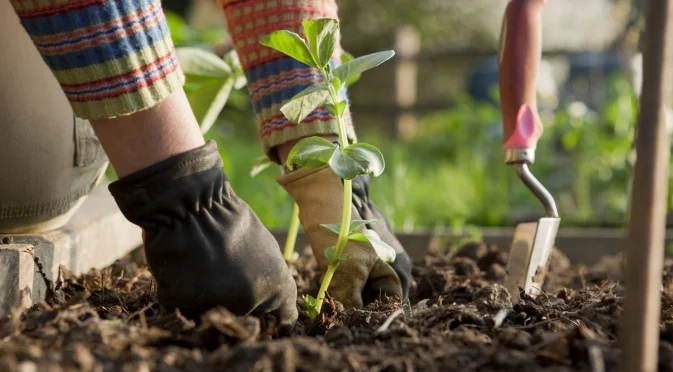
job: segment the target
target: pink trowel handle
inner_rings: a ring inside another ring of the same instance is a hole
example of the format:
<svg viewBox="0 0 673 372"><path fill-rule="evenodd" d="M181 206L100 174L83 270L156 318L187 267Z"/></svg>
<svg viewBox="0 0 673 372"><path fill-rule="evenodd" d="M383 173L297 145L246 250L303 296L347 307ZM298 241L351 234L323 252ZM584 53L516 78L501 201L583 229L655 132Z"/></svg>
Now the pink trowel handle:
<svg viewBox="0 0 673 372"><path fill-rule="evenodd" d="M510 0L506 10L501 32L499 63L499 83L504 132L504 148L509 150L516 149L534 149L542 133L542 125L537 111L536 88L541 55L541 22L542 8L547 0Z"/></svg>

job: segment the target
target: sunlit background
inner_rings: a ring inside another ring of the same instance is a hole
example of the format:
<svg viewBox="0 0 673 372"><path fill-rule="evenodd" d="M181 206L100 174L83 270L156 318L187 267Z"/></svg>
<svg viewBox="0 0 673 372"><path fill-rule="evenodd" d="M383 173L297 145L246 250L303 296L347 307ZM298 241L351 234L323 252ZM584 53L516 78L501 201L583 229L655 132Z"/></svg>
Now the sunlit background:
<svg viewBox="0 0 673 372"><path fill-rule="evenodd" d="M372 197L398 230L405 231L472 226L511 226L518 221L536 219L545 211L518 179L512 169L503 163L502 138L498 101L496 49L506 0L339 0L343 47L355 56L395 48L397 57L367 74L349 90L358 137L381 148L387 163L384 174L372 182ZM564 226L623 226L626 219L632 165L635 158L632 147L640 73L639 46L642 21L641 0L550 0L545 7L543 34L544 55L539 84L539 99L545 130L537 151L537 162L530 168L556 198ZM246 88L234 92L208 137L218 141L226 172L236 192L247 202L270 229L288 226L293 202L274 180L280 171L274 165L253 178L249 173L261 151ZM197 46L223 53L231 49L223 17L214 0L164 1L176 46Z"/></svg>

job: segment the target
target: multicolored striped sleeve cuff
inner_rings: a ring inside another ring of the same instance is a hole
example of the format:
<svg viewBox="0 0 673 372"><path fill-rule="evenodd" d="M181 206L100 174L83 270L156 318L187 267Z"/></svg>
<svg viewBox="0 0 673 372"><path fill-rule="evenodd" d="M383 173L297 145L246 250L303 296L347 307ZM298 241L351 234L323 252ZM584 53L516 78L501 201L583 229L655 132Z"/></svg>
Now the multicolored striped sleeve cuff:
<svg viewBox="0 0 673 372"><path fill-rule="evenodd" d="M56 77L78 117L91 120L113 118L148 109L167 97L184 84L184 76L178 62L160 0L10 0L24 26L41 55Z"/></svg>
<svg viewBox="0 0 673 372"><path fill-rule="evenodd" d="M330 18L338 19L336 0L219 0L225 15L229 32L248 80L249 94L257 116L259 134L264 151L271 160L278 161L273 150L275 146L294 140L313 135L338 135L338 128L335 118L322 108L318 108L298 125L287 120L280 111L280 107L295 95L314 83L323 81L319 71L260 44L262 37L274 31L283 29L293 31L304 37L302 20L307 19ZM348 138L353 141L355 136L348 108L345 113ZM340 64L342 49L338 42L331 62L334 67Z"/></svg>

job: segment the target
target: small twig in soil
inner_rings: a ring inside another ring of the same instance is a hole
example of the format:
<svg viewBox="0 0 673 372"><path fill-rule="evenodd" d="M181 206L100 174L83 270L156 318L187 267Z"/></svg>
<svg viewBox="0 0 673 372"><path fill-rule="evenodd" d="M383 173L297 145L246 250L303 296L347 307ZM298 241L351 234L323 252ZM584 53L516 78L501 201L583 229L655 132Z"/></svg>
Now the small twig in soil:
<svg viewBox="0 0 673 372"><path fill-rule="evenodd" d="M128 317L126 319L126 323L127 323L134 318L134 317L144 313L146 311L152 307L156 304L156 302L152 302L150 303L139 310L133 313ZM145 327L147 326L145 323Z"/></svg>
<svg viewBox="0 0 673 372"><path fill-rule="evenodd" d="M377 335L387 330L396 317L403 313L403 309L401 308L399 309L398 309L390 315L382 325L375 331L375 335Z"/></svg>
<svg viewBox="0 0 673 372"><path fill-rule="evenodd" d="M509 310L505 309L501 309L496 315L494 318L494 328L496 328L500 327L506 318L509 312Z"/></svg>
<svg viewBox="0 0 673 372"><path fill-rule="evenodd" d="M148 328L146 317L143 311L139 315L139 321L142 329L147 330Z"/></svg>
<svg viewBox="0 0 673 372"><path fill-rule="evenodd" d="M585 266L581 266L578 270L578 275L580 280L581 286L582 289L586 289L586 281L585 276L586 268Z"/></svg>
<svg viewBox="0 0 673 372"><path fill-rule="evenodd" d="M113 293L114 297L116 298L119 303L119 305L123 311L124 312L128 313L128 308L127 308L125 303L121 298L118 293L114 292Z"/></svg>
<svg viewBox="0 0 673 372"><path fill-rule="evenodd" d="M541 302L539 298L544 297L544 301L548 302L547 303L547 305L551 305L551 301L549 300L550 296L540 288L533 286L532 288L538 291L539 292L535 298L532 299L539 301L537 302Z"/></svg>
<svg viewBox="0 0 673 372"><path fill-rule="evenodd" d="M564 320L559 318L554 318L556 319L548 319L544 320L531 324L519 327L516 327L517 330L525 330L537 328L539 326L546 325L544 324L552 323L559 320Z"/></svg>
<svg viewBox="0 0 673 372"><path fill-rule="evenodd" d="M592 372L605 372L605 364L602 351L599 346L595 345L589 345L588 350L589 358L592 370Z"/></svg>
<svg viewBox="0 0 673 372"><path fill-rule="evenodd" d="M592 310L598 307L604 303L602 301L598 301L587 305L583 307L578 310L574 311L563 312L562 315L565 317L581 317L583 313L584 313L589 310Z"/></svg>
<svg viewBox="0 0 673 372"><path fill-rule="evenodd" d="M125 274L125 271L121 269L120 274L116 279L113 285L113 287L118 287L119 282L122 280Z"/></svg>
<svg viewBox="0 0 673 372"><path fill-rule="evenodd" d="M140 278L140 277L144 275L146 271L146 269L141 269L143 270L138 270L140 271L130 279L129 280L125 285L125 289L130 292L131 291L133 287Z"/></svg>

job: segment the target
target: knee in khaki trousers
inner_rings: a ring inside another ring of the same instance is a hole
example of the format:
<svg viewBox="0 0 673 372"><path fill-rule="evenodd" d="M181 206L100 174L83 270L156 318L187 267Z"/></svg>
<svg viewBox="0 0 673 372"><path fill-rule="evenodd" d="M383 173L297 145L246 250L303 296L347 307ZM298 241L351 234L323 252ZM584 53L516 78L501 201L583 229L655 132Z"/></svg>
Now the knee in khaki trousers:
<svg viewBox="0 0 673 372"><path fill-rule="evenodd" d="M57 81L43 60L20 23L9 1L0 1L0 233L25 233L46 231L58 228L67 222L87 195L100 181L107 166L107 158L89 123L74 116L71 108Z"/></svg>

